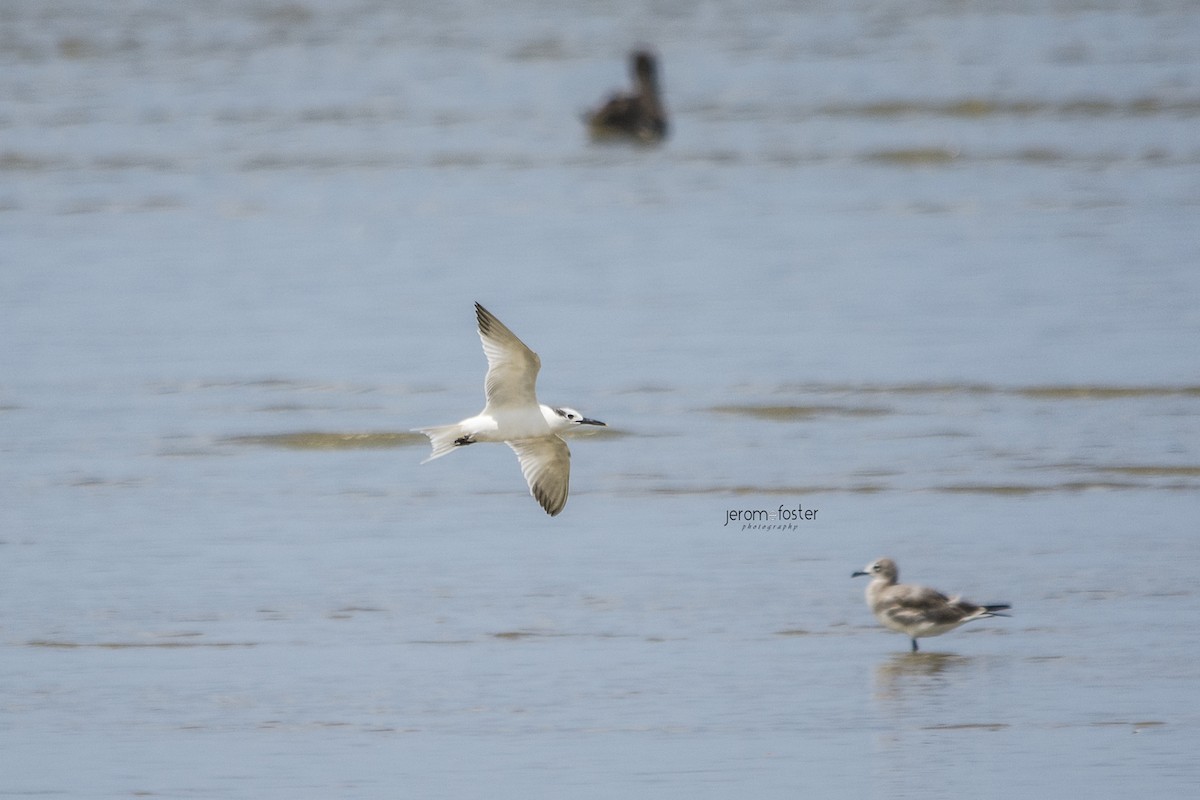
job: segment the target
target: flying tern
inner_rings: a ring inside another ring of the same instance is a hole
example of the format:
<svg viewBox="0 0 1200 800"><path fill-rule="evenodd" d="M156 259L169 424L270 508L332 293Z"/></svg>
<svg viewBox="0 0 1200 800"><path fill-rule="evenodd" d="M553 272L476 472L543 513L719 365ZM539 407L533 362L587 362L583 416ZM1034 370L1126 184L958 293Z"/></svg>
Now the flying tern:
<svg viewBox="0 0 1200 800"><path fill-rule="evenodd" d="M481 304L476 303L475 308L479 333L488 364L485 386L486 405L481 413L454 424L415 429L429 437L433 451L422 465L462 447L478 442L504 442L516 453L531 494L550 516L559 515L566 503L569 489L570 451L559 433L581 425L605 426L604 422L588 418L573 408L546 406L537 400L535 386L540 366L540 358Z"/></svg>
<svg viewBox="0 0 1200 800"><path fill-rule="evenodd" d="M939 636L969 621L997 616L1009 616L998 612L1010 609L1008 604L981 605L956 597L949 597L929 587L914 585L898 584L898 567L891 558L882 558L867 566L865 570L852 573L851 577L868 576L872 578L866 590L867 602L878 621L890 629L910 636L912 652L918 652L917 638Z"/></svg>

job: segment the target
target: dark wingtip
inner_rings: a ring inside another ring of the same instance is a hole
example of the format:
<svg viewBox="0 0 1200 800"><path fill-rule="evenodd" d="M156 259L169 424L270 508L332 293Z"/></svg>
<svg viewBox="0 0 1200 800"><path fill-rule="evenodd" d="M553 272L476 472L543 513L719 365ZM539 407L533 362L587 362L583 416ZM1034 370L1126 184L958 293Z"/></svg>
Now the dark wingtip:
<svg viewBox="0 0 1200 800"><path fill-rule="evenodd" d="M483 332L488 332L492 321L495 320L494 315L478 302L476 300L475 306L478 328Z"/></svg>
<svg viewBox="0 0 1200 800"><path fill-rule="evenodd" d="M562 512L566 504L566 497L563 497L560 501L544 491L537 488L531 487L530 492L533 497L547 514L552 517L556 516Z"/></svg>

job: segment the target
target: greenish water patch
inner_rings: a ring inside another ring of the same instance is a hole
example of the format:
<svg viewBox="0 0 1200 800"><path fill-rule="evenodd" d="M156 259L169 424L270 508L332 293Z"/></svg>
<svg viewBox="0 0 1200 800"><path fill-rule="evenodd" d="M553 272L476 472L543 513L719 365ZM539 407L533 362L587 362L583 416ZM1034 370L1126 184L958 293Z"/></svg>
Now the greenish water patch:
<svg viewBox="0 0 1200 800"><path fill-rule="evenodd" d="M1060 400L1072 400L1077 399L1100 400L1151 397L1185 396L1200 397L1200 386L1114 386L1092 385L1066 385L1060 386L1048 385L1013 389L1012 393L1035 399Z"/></svg>
<svg viewBox="0 0 1200 800"><path fill-rule="evenodd" d="M1200 397L1200 385L1151 385L1053 384L1009 387L984 383L918 383L892 384L847 384L839 383L787 384L778 388L782 392L799 392L819 394L860 395L894 395L917 396L940 395L1015 396L1043 400L1072 400L1079 399L1096 400L1173 397Z"/></svg>
<svg viewBox="0 0 1200 800"><path fill-rule="evenodd" d="M730 494L739 496L746 495L767 495L771 496L782 495L802 495L838 493L869 494L886 491L891 487L875 484L862 484L864 485L839 487L827 486L781 486L777 487L761 486L736 486L682 487L658 488L650 490L656 494L677 495Z"/></svg>
<svg viewBox="0 0 1200 800"><path fill-rule="evenodd" d="M515 631L505 631L492 634L493 638L509 640L518 640L528 638L533 638L549 636L554 634L548 634L530 631L525 631L517 630Z"/></svg>
<svg viewBox="0 0 1200 800"><path fill-rule="evenodd" d="M1015 496L1059 492L1078 492L1095 489L1114 490L1142 489L1147 487L1141 484L1124 482L1084 481L1074 481L1046 485L1028 484L963 484L932 487L933 491L958 494L974 494L1005 495Z"/></svg>
<svg viewBox="0 0 1200 800"><path fill-rule="evenodd" d="M1165 99L1152 96L1145 96L1129 100L1112 100L1104 98L1084 98L1062 101L1018 100L1001 100L973 97L937 102L914 100L894 100L856 105L827 105L819 110L829 115L886 118L909 116L979 119L998 116L1020 116L1047 115L1065 117L1146 117L1160 115L1188 117L1200 115L1200 99L1193 98Z"/></svg>
<svg viewBox="0 0 1200 800"><path fill-rule="evenodd" d="M115 650L130 649L173 649L196 648L244 648L255 647L259 644L255 642L206 642L184 641L140 642L103 642L89 643L55 640L32 640L26 643L29 647L56 649L82 649L86 648Z"/></svg>
<svg viewBox="0 0 1200 800"><path fill-rule="evenodd" d="M1163 477L1200 477L1200 466L1138 465L1115 465L1111 466L1094 467L1095 471L1114 473L1134 476Z"/></svg>
<svg viewBox="0 0 1200 800"><path fill-rule="evenodd" d="M347 607L338 609L327 614L328 619L335 619L339 620L350 619L361 613L384 613L385 609L371 607L349 606Z"/></svg>
<svg viewBox="0 0 1200 800"><path fill-rule="evenodd" d="M226 437L223 441L229 444L263 446L302 450L341 450L394 448L417 445L427 442L427 437L420 433L398 432L381 432L347 433L307 431L289 433L248 435Z"/></svg>
<svg viewBox="0 0 1200 800"><path fill-rule="evenodd" d="M958 151L945 148L931 147L925 148L887 149L870 152L865 155L865 160L903 166L931 166L948 164L954 162L960 155Z"/></svg>
<svg viewBox="0 0 1200 800"><path fill-rule="evenodd" d="M964 730L979 730L996 731L1006 729L1012 726L1006 723L960 723L958 724L947 724L924 726L923 730L951 731Z"/></svg>
<svg viewBox="0 0 1200 800"><path fill-rule="evenodd" d="M877 417L892 413L890 409L870 406L821 405L720 405L709 409L716 413L742 415L762 419L781 421L801 421L830 416L857 417Z"/></svg>

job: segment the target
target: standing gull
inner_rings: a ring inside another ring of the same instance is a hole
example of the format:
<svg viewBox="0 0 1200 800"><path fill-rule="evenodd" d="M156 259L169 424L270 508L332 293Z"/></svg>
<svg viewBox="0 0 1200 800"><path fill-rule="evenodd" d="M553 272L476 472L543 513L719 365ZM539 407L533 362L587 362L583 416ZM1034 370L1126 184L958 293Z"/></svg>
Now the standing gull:
<svg viewBox="0 0 1200 800"><path fill-rule="evenodd" d="M872 579L866 590L867 603L878 620L885 626L910 637L913 653L918 651L917 638L939 636L969 621L996 616L1009 616L998 612L1010 609L1009 604L979 605L957 597L948 597L932 588L915 585L898 584L898 567L891 558L882 558L867 566L865 570L852 573L851 577L870 575Z"/></svg>
<svg viewBox="0 0 1200 800"><path fill-rule="evenodd" d="M579 425L605 426L603 422L587 418L572 408L547 406L538 402L534 388L541 363L539 357L482 305L475 303L479 333L489 366L485 381L486 406L481 413L458 423L415 430L429 437L433 451L422 464L445 455L459 447L479 442L505 442L516 454L532 495L550 516L558 515L566 504L569 488L570 453L567 444L558 434Z"/></svg>

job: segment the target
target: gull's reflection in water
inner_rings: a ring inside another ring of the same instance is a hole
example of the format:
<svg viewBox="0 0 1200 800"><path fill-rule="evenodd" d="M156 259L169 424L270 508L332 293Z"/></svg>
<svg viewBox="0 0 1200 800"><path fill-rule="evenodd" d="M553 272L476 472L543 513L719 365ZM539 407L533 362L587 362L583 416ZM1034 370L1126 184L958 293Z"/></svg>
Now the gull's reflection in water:
<svg viewBox="0 0 1200 800"><path fill-rule="evenodd" d="M968 668L973 662L973 658L951 653L923 652L905 652L894 654L875 668L875 694L877 698L887 700L902 699L907 689L920 691L933 683L937 683L956 672Z"/></svg>
<svg viewBox="0 0 1200 800"><path fill-rule="evenodd" d="M872 704L877 726L872 737L869 757L873 778L881 796L910 792L916 776L927 777L925 769L931 762L931 751L938 753L939 769L948 769L973 790L966 792L972 796L1004 796L994 790L1006 780L1010 767L995 749L991 733L1009 728L1010 693L993 691L991 684L997 669L1003 670L1003 661L992 656L967 656L944 652L904 652L891 655L874 666Z"/></svg>

